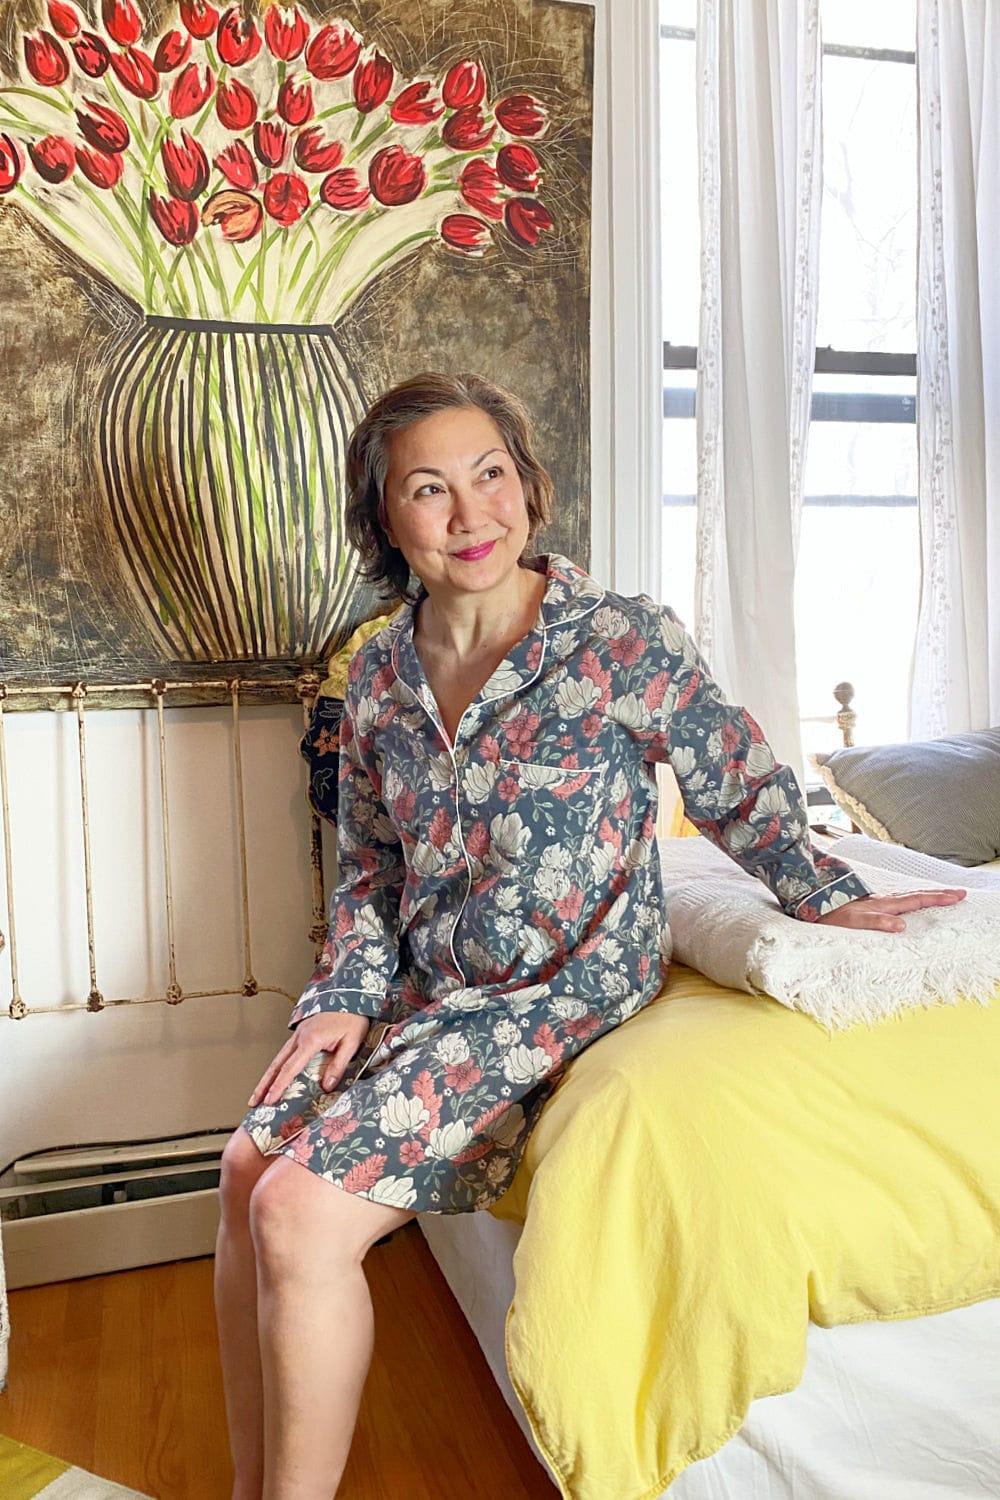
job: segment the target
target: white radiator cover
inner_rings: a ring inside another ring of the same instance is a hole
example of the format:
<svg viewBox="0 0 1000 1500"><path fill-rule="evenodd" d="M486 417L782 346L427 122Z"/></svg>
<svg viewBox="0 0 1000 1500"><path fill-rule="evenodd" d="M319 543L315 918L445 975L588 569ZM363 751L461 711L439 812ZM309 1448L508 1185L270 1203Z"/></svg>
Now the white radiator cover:
<svg viewBox="0 0 1000 1500"><path fill-rule="evenodd" d="M218 1187L214 1186L86 1207L53 1208L39 1214L5 1220L3 1227L3 1253L8 1288L14 1289L213 1254L219 1219ZM166 1185L195 1171L217 1171L228 1133L213 1133L179 1139L66 1148L19 1159L12 1166L0 1191L0 1205L61 1190L111 1187L124 1193L130 1185ZM0 1336L4 1331L4 1318L0 1314Z"/></svg>

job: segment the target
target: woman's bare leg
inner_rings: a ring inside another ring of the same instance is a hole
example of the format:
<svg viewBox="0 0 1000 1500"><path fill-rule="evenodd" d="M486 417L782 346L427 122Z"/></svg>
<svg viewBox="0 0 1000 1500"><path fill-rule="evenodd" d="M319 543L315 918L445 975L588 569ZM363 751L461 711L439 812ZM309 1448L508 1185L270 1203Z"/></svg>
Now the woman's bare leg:
<svg viewBox="0 0 1000 1500"><path fill-rule="evenodd" d="M344 1191L288 1157L281 1157L251 1194L250 1221L257 1265L258 1329L264 1392L264 1476L262 1500L333 1500L346 1463L373 1348L373 1311L362 1262L372 1243L415 1216L413 1212L375 1203Z"/></svg>
<svg viewBox="0 0 1000 1500"><path fill-rule="evenodd" d="M244 1128L238 1126L223 1152L220 1185L220 1219L214 1263L214 1297L230 1449L235 1473L232 1500L260 1500L263 1483L263 1394L257 1325L257 1285L255 1253L250 1232L249 1211L251 1193L264 1173L275 1167L282 1157L262 1155Z"/></svg>

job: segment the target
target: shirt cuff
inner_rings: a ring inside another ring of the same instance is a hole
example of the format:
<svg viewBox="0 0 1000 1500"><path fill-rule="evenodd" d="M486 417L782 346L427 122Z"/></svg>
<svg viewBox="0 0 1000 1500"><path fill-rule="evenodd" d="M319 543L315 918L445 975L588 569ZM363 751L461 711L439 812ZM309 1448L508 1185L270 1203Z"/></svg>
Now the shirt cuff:
<svg viewBox="0 0 1000 1500"><path fill-rule="evenodd" d="M793 903L787 914L797 919L814 922L831 911L852 901L875 894L855 871L849 871L833 881Z"/></svg>
<svg viewBox="0 0 1000 1500"><path fill-rule="evenodd" d="M287 1029L294 1030L301 1021L321 1013L333 1013L363 1015L372 1020L379 1018L382 1002L379 996L370 991L346 989L338 985L335 989L303 995L293 1009Z"/></svg>

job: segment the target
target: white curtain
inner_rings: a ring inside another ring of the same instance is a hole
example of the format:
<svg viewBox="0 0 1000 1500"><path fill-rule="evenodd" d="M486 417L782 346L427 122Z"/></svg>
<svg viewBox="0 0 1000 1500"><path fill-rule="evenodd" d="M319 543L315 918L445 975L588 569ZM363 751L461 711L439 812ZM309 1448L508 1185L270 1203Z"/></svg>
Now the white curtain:
<svg viewBox="0 0 1000 1500"><path fill-rule="evenodd" d="M702 251L702 291L697 398L698 506L694 636L724 691L757 718L777 757L791 766L804 789L794 629L795 568L814 361L822 179L819 0L699 0L697 16L698 117Z"/></svg>
<svg viewBox="0 0 1000 1500"><path fill-rule="evenodd" d="M917 338L918 479L922 561L922 587L910 693L909 737L916 739L1000 725L1000 62L1000 7L995 0L918 0L919 220Z"/></svg>

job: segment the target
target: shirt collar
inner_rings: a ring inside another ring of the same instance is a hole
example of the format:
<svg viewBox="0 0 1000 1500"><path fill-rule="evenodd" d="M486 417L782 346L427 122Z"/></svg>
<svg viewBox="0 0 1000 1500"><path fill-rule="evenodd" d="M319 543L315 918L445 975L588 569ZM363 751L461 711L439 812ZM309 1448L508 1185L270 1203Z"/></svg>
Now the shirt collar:
<svg viewBox="0 0 1000 1500"><path fill-rule="evenodd" d="M589 572L563 554L553 552L537 554L524 560L523 564L547 575L547 581L535 627L539 630L541 622L548 628L566 623L592 610L603 599L605 590ZM405 603L395 614L388 626L390 630L412 634L416 607L416 603Z"/></svg>
<svg viewBox="0 0 1000 1500"><path fill-rule="evenodd" d="M524 560L524 565L546 574L547 581L534 626L498 665L467 711L515 694L539 675L545 653L545 638L549 630L569 623L590 612L604 597L605 590L586 570L562 553L541 553ZM413 645L413 629L417 603L405 603L390 624L394 632L391 657L394 670L435 721L439 723L439 710Z"/></svg>

